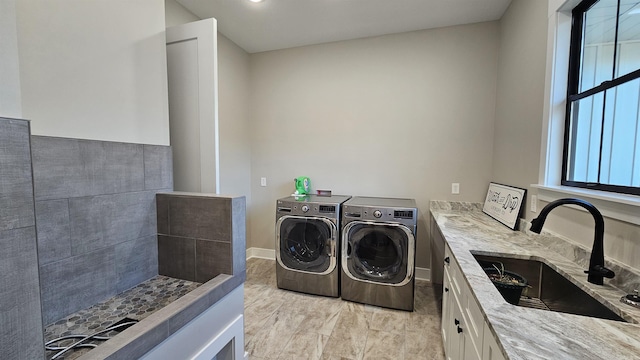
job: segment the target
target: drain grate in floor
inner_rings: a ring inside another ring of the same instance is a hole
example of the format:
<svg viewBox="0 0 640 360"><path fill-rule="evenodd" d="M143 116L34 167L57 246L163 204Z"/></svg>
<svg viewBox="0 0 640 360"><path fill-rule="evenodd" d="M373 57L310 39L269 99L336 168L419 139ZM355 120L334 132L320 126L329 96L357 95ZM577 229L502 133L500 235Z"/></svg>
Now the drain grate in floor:
<svg viewBox="0 0 640 360"><path fill-rule="evenodd" d="M91 334L75 334L62 336L46 342L45 345L45 349L49 351L58 351L49 359L53 360L61 358L65 354L76 349L85 348L94 348L98 346L98 342L109 340L111 337L132 326L138 322L138 320L128 318L124 318L106 328L106 329L95 332Z"/></svg>

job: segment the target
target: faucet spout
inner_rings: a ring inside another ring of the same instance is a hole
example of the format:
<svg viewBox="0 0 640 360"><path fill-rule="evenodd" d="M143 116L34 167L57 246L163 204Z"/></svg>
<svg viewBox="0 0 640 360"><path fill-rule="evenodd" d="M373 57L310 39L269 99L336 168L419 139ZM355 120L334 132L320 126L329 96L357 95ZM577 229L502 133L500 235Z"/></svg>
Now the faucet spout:
<svg viewBox="0 0 640 360"><path fill-rule="evenodd" d="M568 204L580 206L588 210L593 217L595 222L595 232L593 245L590 258L589 269L584 272L588 274L588 281L594 284L603 285L603 277L612 278L616 275L613 271L605 267L603 242L604 232L604 221L602 216L598 209L590 203L581 199L569 198L564 198L549 203L542 209L539 216L531 221L531 232L540 233L550 211L559 206Z"/></svg>

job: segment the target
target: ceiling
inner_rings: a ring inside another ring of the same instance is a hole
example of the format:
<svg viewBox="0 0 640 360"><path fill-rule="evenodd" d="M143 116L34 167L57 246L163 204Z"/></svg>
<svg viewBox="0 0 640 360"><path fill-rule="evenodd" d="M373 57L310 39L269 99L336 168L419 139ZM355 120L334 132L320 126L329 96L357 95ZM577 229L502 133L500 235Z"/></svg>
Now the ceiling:
<svg viewBox="0 0 640 360"><path fill-rule="evenodd" d="M489 21L500 19L512 0L265 0L259 3L254 3L247 0L175 0L194 14L203 19L213 17L217 19L219 31L249 53L253 53L358 38L449 26Z"/></svg>

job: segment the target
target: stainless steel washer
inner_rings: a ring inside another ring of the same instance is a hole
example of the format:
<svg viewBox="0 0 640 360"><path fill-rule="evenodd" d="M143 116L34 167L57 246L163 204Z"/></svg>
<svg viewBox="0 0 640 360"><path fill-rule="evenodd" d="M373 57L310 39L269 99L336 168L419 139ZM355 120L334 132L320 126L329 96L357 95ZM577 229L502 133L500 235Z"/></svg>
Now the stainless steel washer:
<svg viewBox="0 0 640 360"><path fill-rule="evenodd" d="M303 197L289 197L277 200L276 213L276 270L277 284L279 288L311 294L335 297L339 296L339 281L340 275L338 266L341 204L349 199L349 196L326 196L308 195Z"/></svg>
<svg viewBox="0 0 640 360"><path fill-rule="evenodd" d="M377 198L371 197L354 197L343 204L341 247L341 297L345 300L391 308L412 311L414 307L415 238L417 227L417 209L415 200L411 199Z"/></svg>

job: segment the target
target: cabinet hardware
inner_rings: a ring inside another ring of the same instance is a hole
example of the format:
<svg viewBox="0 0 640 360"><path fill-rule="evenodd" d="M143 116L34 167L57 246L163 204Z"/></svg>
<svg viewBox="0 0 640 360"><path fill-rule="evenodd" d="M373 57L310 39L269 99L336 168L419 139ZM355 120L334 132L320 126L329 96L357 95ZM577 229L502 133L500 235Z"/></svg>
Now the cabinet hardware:
<svg viewBox="0 0 640 360"><path fill-rule="evenodd" d="M463 329L462 328L458 326L457 329L457 333L459 334L463 332Z"/></svg>
<svg viewBox="0 0 640 360"><path fill-rule="evenodd" d="M445 292L449 292L449 288L445 287L444 290Z"/></svg>
<svg viewBox="0 0 640 360"><path fill-rule="evenodd" d="M454 323L455 325L459 325L460 323L461 322L457 319L454 319Z"/></svg>
<svg viewBox="0 0 640 360"><path fill-rule="evenodd" d="M448 257L447 256L444 260L445 263L449 264L450 262L450 258Z"/></svg>

